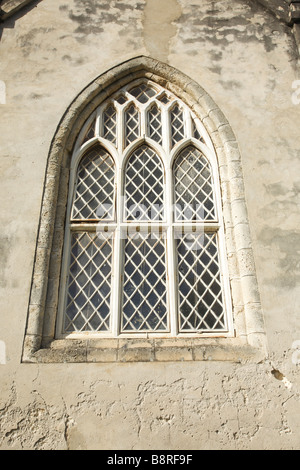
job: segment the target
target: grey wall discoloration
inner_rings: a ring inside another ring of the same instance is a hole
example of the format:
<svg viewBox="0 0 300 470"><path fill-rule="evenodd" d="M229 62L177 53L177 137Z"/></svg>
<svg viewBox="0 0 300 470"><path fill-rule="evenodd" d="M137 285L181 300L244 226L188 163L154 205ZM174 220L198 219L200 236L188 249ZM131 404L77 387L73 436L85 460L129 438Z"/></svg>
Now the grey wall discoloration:
<svg viewBox="0 0 300 470"><path fill-rule="evenodd" d="M212 54L217 52L223 51L237 42L247 45L254 43L261 43L268 53L276 48L278 37L284 34L289 34L289 29L285 24L270 16L257 2L249 1L242 2L238 0L232 2L222 1L215 2L205 1L200 4L189 4L182 0L183 8L183 13L177 21L180 36L183 42L189 48L199 46L203 43L211 43L212 49ZM291 47L289 51L294 57L295 52L291 38Z"/></svg>
<svg viewBox="0 0 300 470"><path fill-rule="evenodd" d="M300 232L296 230L286 230L279 226L275 229L268 227L264 227L260 235L260 241L265 245L266 249L278 254L276 263L277 268L275 277L273 270L270 269L269 276L266 276L266 282L273 285L277 286L282 289L293 289L298 287L300 282ZM280 204L278 204L278 211L282 213L285 211L280 210Z"/></svg>
<svg viewBox="0 0 300 470"><path fill-rule="evenodd" d="M86 1L74 0L73 6L63 5L59 8L63 12L67 12L70 19L77 25L74 30L75 38L80 42L85 42L87 38L93 35L97 35L104 32L107 25L113 25L117 32L122 36L127 35L129 30L137 35L141 34L137 25L136 20L144 6L144 2L132 2L106 1L84 0Z"/></svg>
<svg viewBox="0 0 300 470"><path fill-rule="evenodd" d="M31 29L28 33L19 36L18 41L18 45L24 57L28 57L32 52L39 51L41 44L42 38L44 38L46 34L54 30L54 27L36 27ZM53 52L57 50L56 48L52 48Z"/></svg>
<svg viewBox="0 0 300 470"><path fill-rule="evenodd" d="M153 0L91 1L37 0L1 25L0 78L6 85L6 105L1 105L0 195L1 199L0 284L1 323L0 338L6 345L6 364L0 364L0 449L111 449L117 441L119 449L186 449L201 448L224 449L297 449L299 445L299 365L296 342L300 340L299 313L300 253L299 184L299 105L291 103L292 83L300 78L297 51L291 28L287 26L288 2L284 0L169 0L158 2ZM149 55L182 71L206 90L225 114L237 138L242 158L242 166L258 281L269 348L269 358L258 364L227 362L207 359L203 362L90 364L21 364L22 352L46 165L50 146L60 120L76 96L97 77L118 64L139 55Z"/></svg>

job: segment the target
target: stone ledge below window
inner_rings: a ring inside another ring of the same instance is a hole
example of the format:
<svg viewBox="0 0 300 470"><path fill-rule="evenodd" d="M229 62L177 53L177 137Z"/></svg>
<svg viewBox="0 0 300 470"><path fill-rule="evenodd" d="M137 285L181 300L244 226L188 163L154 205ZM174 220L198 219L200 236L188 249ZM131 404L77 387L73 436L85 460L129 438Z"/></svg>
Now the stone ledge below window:
<svg viewBox="0 0 300 470"><path fill-rule="evenodd" d="M139 362L174 362L197 361L226 361L238 363L249 362L259 362L267 357L261 349L253 347L240 339L234 338L162 338L140 339L135 338L129 339L106 338L94 339L70 339L54 340L46 347L26 355L23 359L22 363L116 363ZM30 342L30 338L26 337L25 342Z"/></svg>

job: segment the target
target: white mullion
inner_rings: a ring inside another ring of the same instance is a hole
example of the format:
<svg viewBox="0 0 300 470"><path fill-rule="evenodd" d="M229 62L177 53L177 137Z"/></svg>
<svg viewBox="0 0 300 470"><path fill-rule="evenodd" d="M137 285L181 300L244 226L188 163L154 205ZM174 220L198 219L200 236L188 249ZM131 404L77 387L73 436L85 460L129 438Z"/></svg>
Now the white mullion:
<svg viewBox="0 0 300 470"><path fill-rule="evenodd" d="M166 171L166 212L168 228L167 231L167 238L166 242L167 246L167 288L169 312L170 332L172 336L176 336L178 332L177 307L177 300L176 287L177 279L175 257L175 239L172 226L173 216L173 207L172 186L173 175L172 168L168 167Z"/></svg>
<svg viewBox="0 0 300 470"><path fill-rule="evenodd" d="M124 143L124 106L121 107L117 106L117 140L116 144L119 154L122 152Z"/></svg>
<svg viewBox="0 0 300 470"><path fill-rule="evenodd" d="M114 249L113 272L112 276L113 280L111 285L112 287L111 330L114 337L118 336L120 329L120 319L121 315L120 311L121 305L122 281L121 277L122 269L122 237L121 230L122 210L123 200L122 196L123 172L122 168L118 167L116 171L116 214L117 220L114 238Z"/></svg>
<svg viewBox="0 0 300 470"><path fill-rule="evenodd" d="M117 227L114 233L113 246L114 253L113 254L112 279L111 284L111 332L114 337L118 336L119 328L119 306L120 302L119 298L120 292L120 274L121 270L120 261L120 244L121 240L119 227Z"/></svg>
<svg viewBox="0 0 300 470"><path fill-rule="evenodd" d="M162 132L162 144L164 150L168 158L172 147L171 142L171 129L170 118L170 114L169 110L162 106L161 108L161 112Z"/></svg>
<svg viewBox="0 0 300 470"><path fill-rule="evenodd" d="M139 125L140 129L139 136L145 138L147 135L147 118L146 120L147 112L145 106L138 106L137 108L139 112L139 118L140 120Z"/></svg>

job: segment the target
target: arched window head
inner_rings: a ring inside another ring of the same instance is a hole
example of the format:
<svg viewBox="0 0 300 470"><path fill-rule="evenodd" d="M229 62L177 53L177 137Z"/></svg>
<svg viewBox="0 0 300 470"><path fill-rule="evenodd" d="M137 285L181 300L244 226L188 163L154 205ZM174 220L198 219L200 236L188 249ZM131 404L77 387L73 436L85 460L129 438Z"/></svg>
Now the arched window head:
<svg viewBox="0 0 300 470"><path fill-rule="evenodd" d="M209 358L219 360L262 360L266 353L265 333L257 285L243 185L241 158L233 131L218 106L198 84L176 69L146 57L137 57L115 67L99 76L82 91L67 110L52 141L47 165L22 360L26 362L48 362L202 360Z"/></svg>
<svg viewBox="0 0 300 470"><path fill-rule="evenodd" d="M224 253L221 257L219 252L224 249L218 171L210 140L204 128L190 109L175 94L148 80L140 80L126 86L108 99L93 113L79 137L73 159L69 196L70 202L64 250L63 272L57 336L89 332L116 337L127 335L161 335L165 336L230 334L232 326L230 304L225 298L229 295L227 271Z"/></svg>

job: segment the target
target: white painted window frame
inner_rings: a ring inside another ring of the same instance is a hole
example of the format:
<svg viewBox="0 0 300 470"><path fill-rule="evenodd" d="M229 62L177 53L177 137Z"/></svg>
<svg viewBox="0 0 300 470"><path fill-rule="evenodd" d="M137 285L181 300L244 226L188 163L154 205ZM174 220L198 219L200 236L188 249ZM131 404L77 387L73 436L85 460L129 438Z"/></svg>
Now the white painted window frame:
<svg viewBox="0 0 300 470"><path fill-rule="evenodd" d="M95 338L103 338L194 337L232 337L234 333L227 261L217 160L213 145L208 133L201 122L183 101L157 84L145 79L139 79L132 82L105 101L94 111L82 129L77 140L71 161L69 189L66 223L64 249L60 287L58 315L56 329L56 338L67 338L80 339L84 337ZM150 222L154 229L161 228L166 234L167 249L166 253L167 281L167 303L169 310L169 331L157 332L120 332L122 292L122 283L120 275L124 261L124 242L121 232L132 226L138 226L140 231L147 230L148 222L125 221L125 209L123 193L125 169L130 155L143 144L153 149L160 159L164 169L165 177L164 181L165 217L161 222ZM72 231L85 230L95 232L100 226L113 233L113 253L111 295L111 331L107 332L81 332L63 333L63 326L67 288L68 271L70 256L70 241ZM176 263L175 230L184 227L188 229L196 228L200 230L216 232L218 241L218 251L225 323L226 327L221 331L205 331L178 333L178 289L176 289ZM85 154L97 144L103 147L112 157L115 163L116 213L113 221L72 223L71 215L78 165ZM172 210L175 199L173 179L173 166L175 159L180 152L190 144L201 152L210 164L216 216L215 220L203 222L175 222ZM102 137L102 113L112 103L118 115L117 124L117 148L109 141ZM139 110L140 128L140 137L126 147L125 112L132 104ZM147 113L155 103L161 112L162 134L162 146L147 136ZM184 119L185 137L172 148L171 137L170 112L176 104L183 110ZM127 91L144 82L157 90L158 94L143 105ZM95 137L82 144L83 138L93 121L95 121ZM193 138L192 127L192 118L204 142ZM161 104L158 98L166 94L172 98L168 105ZM114 99L122 93L128 101L121 105Z"/></svg>
<svg viewBox="0 0 300 470"><path fill-rule="evenodd" d="M45 178L37 236L23 347L21 361L25 363L103 363L164 361L226 361L238 363L248 361L257 363L268 357L268 348L253 252L242 169L242 157L234 131L227 119L215 101L197 82L177 69L149 57L137 56L102 72L75 97L72 103L66 104L66 111L60 120L50 145L45 172ZM71 161L80 132L84 133L89 120L103 102L123 87L131 83L133 79L149 79L173 93L185 103L194 114L196 123L203 127L203 135L209 135L210 139L205 140L216 156L216 165L220 178L226 251L232 304L234 332L233 337L207 338L201 336L189 338L150 338L146 339L94 338L87 336L76 339L57 339L55 335L56 329L61 269Z"/></svg>

